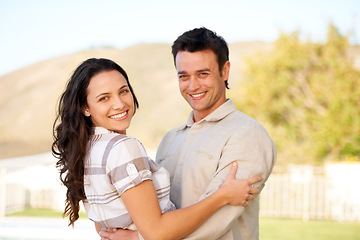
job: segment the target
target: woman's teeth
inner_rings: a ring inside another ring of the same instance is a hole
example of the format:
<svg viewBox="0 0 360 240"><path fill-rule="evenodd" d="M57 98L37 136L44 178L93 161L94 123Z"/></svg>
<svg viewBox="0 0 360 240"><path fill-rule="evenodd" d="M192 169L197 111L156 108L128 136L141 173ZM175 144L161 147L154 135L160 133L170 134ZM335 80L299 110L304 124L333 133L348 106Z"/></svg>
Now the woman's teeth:
<svg viewBox="0 0 360 240"><path fill-rule="evenodd" d="M109 117L112 119L118 119L124 117L127 113L128 112L124 112L119 114L111 116Z"/></svg>

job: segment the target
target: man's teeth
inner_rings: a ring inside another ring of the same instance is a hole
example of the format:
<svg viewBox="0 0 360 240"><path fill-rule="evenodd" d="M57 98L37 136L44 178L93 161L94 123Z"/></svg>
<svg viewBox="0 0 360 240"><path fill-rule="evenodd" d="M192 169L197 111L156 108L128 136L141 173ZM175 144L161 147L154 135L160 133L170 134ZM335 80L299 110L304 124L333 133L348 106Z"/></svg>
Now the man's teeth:
<svg viewBox="0 0 360 240"><path fill-rule="evenodd" d="M123 113L111 116L109 117L112 119L116 119L124 117L127 113L128 112L125 112Z"/></svg>
<svg viewBox="0 0 360 240"><path fill-rule="evenodd" d="M200 93L198 94L191 95L195 98L200 97L201 96L205 94L206 93Z"/></svg>

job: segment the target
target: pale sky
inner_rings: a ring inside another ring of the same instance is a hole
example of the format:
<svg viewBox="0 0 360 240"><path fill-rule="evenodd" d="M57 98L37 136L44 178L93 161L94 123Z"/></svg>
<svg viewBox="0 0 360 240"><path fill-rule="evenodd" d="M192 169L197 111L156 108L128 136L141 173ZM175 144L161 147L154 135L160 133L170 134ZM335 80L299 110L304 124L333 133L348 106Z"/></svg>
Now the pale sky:
<svg viewBox="0 0 360 240"><path fill-rule="evenodd" d="M281 31L288 33L299 30L304 38L310 37L314 41L325 41L328 23L332 21L339 29L342 34L352 34L350 39L352 44L360 44L360 0L203 0L96 0L0 0L0 76L36 62L86 49L92 47L111 46L119 48L124 48L139 43L171 43L182 33L193 28L204 26L223 36L228 43L253 40L272 41L276 40Z"/></svg>

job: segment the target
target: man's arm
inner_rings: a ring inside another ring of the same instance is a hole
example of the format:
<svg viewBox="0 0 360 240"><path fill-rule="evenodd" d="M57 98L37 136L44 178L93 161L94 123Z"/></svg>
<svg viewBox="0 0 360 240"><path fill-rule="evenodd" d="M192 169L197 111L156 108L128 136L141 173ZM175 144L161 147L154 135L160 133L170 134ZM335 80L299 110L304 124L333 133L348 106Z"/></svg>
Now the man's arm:
<svg viewBox="0 0 360 240"><path fill-rule="evenodd" d="M237 161L238 165L238 170L236 176L237 179L246 179L255 176L261 176L263 181L253 185L261 191L265 182L269 176L275 163L276 155L276 148L272 141L263 128L260 125L250 129L248 134L240 133L242 134L234 133L230 138L223 150L223 154L219 160L219 165L218 170L209 184L205 193L201 196L200 200L217 190L224 181L232 161ZM249 207L245 208L241 206L232 206L226 205L219 210L211 217L198 229L185 239L209 240L217 239L229 231L233 224L238 221L240 217L244 212L254 218L258 218L259 197L257 195L255 200L251 202Z"/></svg>
<svg viewBox="0 0 360 240"><path fill-rule="evenodd" d="M139 231L120 229L113 231L116 229L110 229L110 231L102 231L99 233L102 238L100 239L104 240L108 240L106 239L113 240L141 240L143 239L138 232Z"/></svg>

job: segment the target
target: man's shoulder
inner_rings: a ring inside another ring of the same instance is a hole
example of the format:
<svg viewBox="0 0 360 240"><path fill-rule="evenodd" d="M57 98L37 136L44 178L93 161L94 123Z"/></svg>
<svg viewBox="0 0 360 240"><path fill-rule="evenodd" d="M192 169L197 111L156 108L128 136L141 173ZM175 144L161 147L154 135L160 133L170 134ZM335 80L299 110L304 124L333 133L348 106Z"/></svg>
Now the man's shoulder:
<svg viewBox="0 0 360 240"><path fill-rule="evenodd" d="M168 135L175 134L180 131L185 129L187 126L187 124L183 124L181 125L176 127L169 130L165 135L165 136Z"/></svg>
<svg viewBox="0 0 360 240"><path fill-rule="evenodd" d="M232 112L224 118L224 121L231 122L235 125L234 126L253 125L261 125L259 122L250 116L244 113L239 111L240 110L236 110Z"/></svg>
<svg viewBox="0 0 360 240"><path fill-rule="evenodd" d="M259 133L263 133L267 134L267 130L265 128L260 122L248 115L244 113L237 110L235 111L234 111L225 118L223 120L223 124L227 126L233 130L230 131L235 132L245 132L257 134Z"/></svg>

